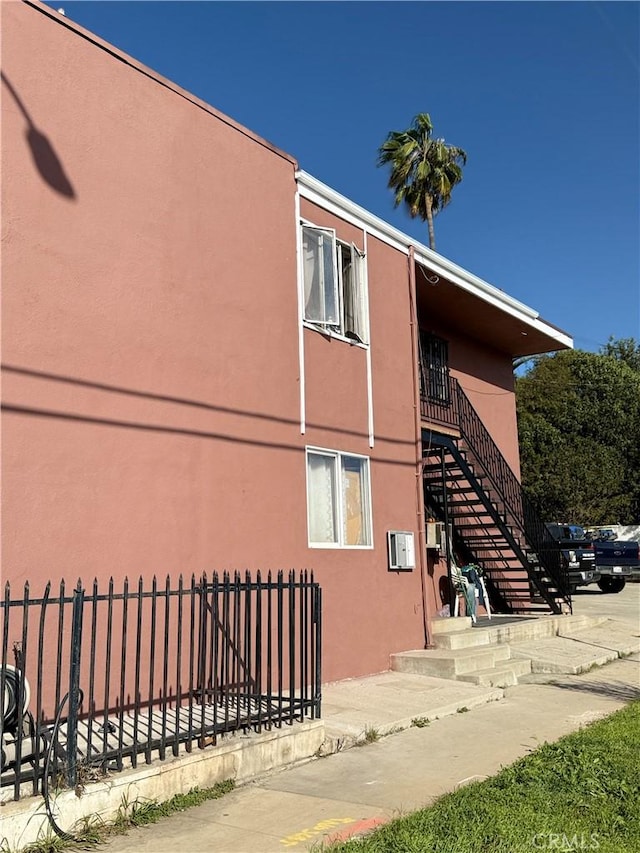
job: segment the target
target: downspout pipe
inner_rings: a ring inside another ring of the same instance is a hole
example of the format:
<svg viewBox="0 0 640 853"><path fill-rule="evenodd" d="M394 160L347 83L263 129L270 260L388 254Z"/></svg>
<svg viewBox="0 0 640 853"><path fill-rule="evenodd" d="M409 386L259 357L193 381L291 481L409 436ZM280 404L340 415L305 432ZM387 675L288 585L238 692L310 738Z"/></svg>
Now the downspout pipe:
<svg viewBox="0 0 640 853"><path fill-rule="evenodd" d="M416 490L416 507L418 534L418 565L420 573L422 602L424 648L429 648L429 634L427 608L426 550L423 481L422 440L421 424L420 401L418 326L416 289L415 257L414 246L409 246L408 258L411 344L413 365L413 404L414 412L416 468L415 474Z"/></svg>

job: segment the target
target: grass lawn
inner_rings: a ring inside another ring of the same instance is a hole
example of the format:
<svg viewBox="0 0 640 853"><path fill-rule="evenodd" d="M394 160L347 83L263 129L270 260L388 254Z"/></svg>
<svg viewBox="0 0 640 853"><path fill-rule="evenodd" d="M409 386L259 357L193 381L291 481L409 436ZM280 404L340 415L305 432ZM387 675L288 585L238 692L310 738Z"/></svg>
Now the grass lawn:
<svg viewBox="0 0 640 853"><path fill-rule="evenodd" d="M432 806L396 820L365 837L332 846L331 853L494 853L533 853L537 850L568 851L598 850L602 853L640 853L640 700L605 719L594 723L552 744L547 744L485 781L474 783L439 799Z"/></svg>

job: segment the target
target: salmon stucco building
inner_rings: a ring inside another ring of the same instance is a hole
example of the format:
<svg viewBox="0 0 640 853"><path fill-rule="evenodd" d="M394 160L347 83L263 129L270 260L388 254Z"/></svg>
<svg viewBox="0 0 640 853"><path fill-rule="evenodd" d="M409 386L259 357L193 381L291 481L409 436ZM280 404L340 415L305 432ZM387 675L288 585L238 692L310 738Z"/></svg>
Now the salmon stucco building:
<svg viewBox="0 0 640 853"><path fill-rule="evenodd" d="M41 3L2 3L2 574L16 589L27 580L36 592L49 580L104 579L224 570L312 569L323 593L323 680L334 680L387 670L391 654L429 644L429 623L451 606L450 557L482 565L493 605L508 612L560 611L567 595L541 526L521 493L512 358L571 347L571 338L522 303L425 247L301 170L295 159Z"/></svg>

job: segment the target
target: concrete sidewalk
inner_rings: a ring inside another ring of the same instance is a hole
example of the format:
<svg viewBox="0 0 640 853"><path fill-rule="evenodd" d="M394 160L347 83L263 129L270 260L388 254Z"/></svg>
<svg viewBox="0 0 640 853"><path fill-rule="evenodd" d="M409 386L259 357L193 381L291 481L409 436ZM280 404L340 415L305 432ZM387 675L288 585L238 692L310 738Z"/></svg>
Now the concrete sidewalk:
<svg viewBox="0 0 640 853"><path fill-rule="evenodd" d="M351 749L277 773L243 787L222 798L111 840L102 849L107 853L130 851L201 853L273 853L287 849L303 851L326 838L365 831L404 812L419 808L470 780L487 777L547 741L553 741L583 725L614 712L630 700L639 697L640 656L635 654L583 675L554 677L548 684L522 684L505 690L503 699L442 718L422 728L411 727L364 746Z"/></svg>
<svg viewBox="0 0 640 853"><path fill-rule="evenodd" d="M287 849L303 851L324 840L363 832L402 813L426 805L440 795L472 780L488 776L547 741L552 741L592 721L614 712L632 699L640 698L640 657L637 652L580 675L533 675L528 682L504 689L487 688L460 681L394 672L324 686L323 717L332 750L351 745L364 732L388 736L360 747L347 749L259 779L221 798L144 828L136 829L103 845L106 853L132 851L201 853L272 853ZM640 632L638 603L640 586L633 586L623 596L577 599L577 613L603 608L603 601L616 604L618 627L637 643Z"/></svg>

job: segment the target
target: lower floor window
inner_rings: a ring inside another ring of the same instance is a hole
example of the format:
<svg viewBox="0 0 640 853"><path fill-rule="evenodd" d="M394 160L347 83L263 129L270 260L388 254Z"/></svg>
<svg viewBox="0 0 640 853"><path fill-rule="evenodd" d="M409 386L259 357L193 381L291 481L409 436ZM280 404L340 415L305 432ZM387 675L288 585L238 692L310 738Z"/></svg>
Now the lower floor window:
<svg viewBox="0 0 640 853"><path fill-rule="evenodd" d="M369 461L367 457L314 448L307 450L307 498L309 542L313 546L370 547L372 543Z"/></svg>

